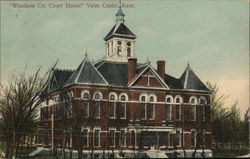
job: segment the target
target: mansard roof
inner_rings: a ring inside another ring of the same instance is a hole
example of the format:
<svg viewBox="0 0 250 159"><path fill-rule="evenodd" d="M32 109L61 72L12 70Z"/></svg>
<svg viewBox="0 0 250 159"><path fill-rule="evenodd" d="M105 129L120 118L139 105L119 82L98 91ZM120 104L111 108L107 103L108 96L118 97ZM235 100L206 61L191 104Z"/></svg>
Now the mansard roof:
<svg viewBox="0 0 250 159"><path fill-rule="evenodd" d="M197 90L210 91L196 75L188 64L184 72L181 76L180 78L180 82L182 86L182 89L184 89Z"/></svg>
<svg viewBox="0 0 250 159"><path fill-rule="evenodd" d="M130 30L124 23L118 23L120 24L115 24L108 34L105 36L104 40L106 41L112 38L113 37L120 37L134 39L136 38L136 35L131 31Z"/></svg>
<svg viewBox="0 0 250 159"><path fill-rule="evenodd" d="M74 84L72 83L89 84L99 84L106 85L107 83L106 81L98 71L95 67L90 61L88 57L86 56L85 58L78 67L73 73L70 77L65 84L65 85Z"/></svg>

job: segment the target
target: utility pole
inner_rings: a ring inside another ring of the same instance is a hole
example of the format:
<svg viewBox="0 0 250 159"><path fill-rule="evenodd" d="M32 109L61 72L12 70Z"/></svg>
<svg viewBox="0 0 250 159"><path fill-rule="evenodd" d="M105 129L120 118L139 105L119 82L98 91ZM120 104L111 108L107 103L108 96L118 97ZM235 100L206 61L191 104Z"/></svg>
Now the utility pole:
<svg viewBox="0 0 250 159"><path fill-rule="evenodd" d="M51 140L52 152L54 149L54 114L51 114Z"/></svg>

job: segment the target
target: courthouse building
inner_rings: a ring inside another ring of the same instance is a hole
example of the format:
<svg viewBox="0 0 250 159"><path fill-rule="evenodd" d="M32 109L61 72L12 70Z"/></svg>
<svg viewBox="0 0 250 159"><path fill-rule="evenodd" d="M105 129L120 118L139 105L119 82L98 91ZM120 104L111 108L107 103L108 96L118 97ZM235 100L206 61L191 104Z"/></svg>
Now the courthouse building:
<svg viewBox="0 0 250 159"><path fill-rule="evenodd" d="M188 149L195 149L200 148L211 149L211 135L212 131L211 118L211 92L197 76L188 64L181 76L177 78L168 75L168 70L164 60L157 61L157 68L153 68L149 60L144 63L138 63L135 54L136 36L125 24L124 15L120 7L116 15L116 21L114 26L104 38L106 49L103 53L106 54L106 58L93 62L86 56L75 70L54 69L49 88L49 96L41 106L40 127L38 134L38 143L45 147L63 147L75 149L90 150L145 150L156 149L165 150ZM137 52L136 54L143 54L143 52Z"/></svg>

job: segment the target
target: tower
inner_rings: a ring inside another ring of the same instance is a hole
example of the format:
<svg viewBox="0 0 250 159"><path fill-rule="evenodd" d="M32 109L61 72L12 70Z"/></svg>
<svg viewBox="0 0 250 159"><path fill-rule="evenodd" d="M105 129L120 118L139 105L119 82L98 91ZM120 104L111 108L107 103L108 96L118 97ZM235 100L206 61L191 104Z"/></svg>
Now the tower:
<svg viewBox="0 0 250 159"><path fill-rule="evenodd" d="M106 46L106 51L107 61L122 62L128 62L128 58L131 57L135 57L135 53L134 49L136 36L133 32L128 29L128 27L124 24L125 22L125 18L124 20L125 15L123 12L120 3L118 10L118 11L116 14L116 23L107 35L106 35L104 39Z"/></svg>

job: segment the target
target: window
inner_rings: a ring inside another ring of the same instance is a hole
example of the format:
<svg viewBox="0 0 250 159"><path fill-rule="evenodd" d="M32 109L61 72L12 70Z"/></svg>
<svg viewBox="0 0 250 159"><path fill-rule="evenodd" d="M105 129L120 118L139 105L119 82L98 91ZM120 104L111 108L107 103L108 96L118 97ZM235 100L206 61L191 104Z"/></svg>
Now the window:
<svg viewBox="0 0 250 159"><path fill-rule="evenodd" d="M131 55L131 48L129 46L127 49L127 56L130 57Z"/></svg>
<svg viewBox="0 0 250 159"><path fill-rule="evenodd" d="M100 118L100 104L101 94L102 93L98 92L94 95L94 102L93 117L96 118Z"/></svg>
<svg viewBox="0 0 250 159"><path fill-rule="evenodd" d="M180 130L176 130L176 146L181 146L181 131Z"/></svg>
<svg viewBox="0 0 250 159"><path fill-rule="evenodd" d="M176 97L174 99L174 103L179 104L183 103L181 102L183 101L181 96L180 95L176 95Z"/></svg>
<svg viewBox="0 0 250 159"><path fill-rule="evenodd" d="M199 104L198 103L198 101L196 97L195 96L191 96L189 100L189 103L193 105Z"/></svg>
<svg viewBox="0 0 250 159"><path fill-rule="evenodd" d="M205 129L202 129L202 141L201 145L205 146L206 140L206 138Z"/></svg>
<svg viewBox="0 0 250 159"><path fill-rule="evenodd" d="M154 119L155 117L155 109L154 98L152 95L149 100L149 118Z"/></svg>
<svg viewBox="0 0 250 159"><path fill-rule="evenodd" d="M120 132L120 146L126 146L126 133L124 129L123 128Z"/></svg>
<svg viewBox="0 0 250 159"><path fill-rule="evenodd" d="M172 120L172 111L173 97L171 95L167 95L166 98L166 104L167 102L166 109L166 119L168 120Z"/></svg>
<svg viewBox="0 0 250 159"><path fill-rule="evenodd" d="M121 49L121 41L118 41L117 51L117 55L120 55Z"/></svg>
<svg viewBox="0 0 250 159"><path fill-rule="evenodd" d="M88 93L84 93L82 96L83 100L83 116L84 118L88 118L89 114L89 94Z"/></svg>
<svg viewBox="0 0 250 159"><path fill-rule="evenodd" d="M109 146L110 146L114 147L115 145L115 129L111 129L109 132Z"/></svg>
<svg viewBox="0 0 250 159"><path fill-rule="evenodd" d="M202 113L201 114L201 118L203 119L200 119L204 122L206 117L205 110L206 106L205 108L205 105L201 105Z"/></svg>
<svg viewBox="0 0 250 159"><path fill-rule="evenodd" d="M196 120L196 105L191 105L191 120Z"/></svg>
<svg viewBox="0 0 250 159"><path fill-rule="evenodd" d="M94 145L95 147L100 146L100 129L94 129Z"/></svg>
<svg viewBox="0 0 250 159"><path fill-rule="evenodd" d="M116 108L115 110L116 105L115 100L115 95L111 94L113 95L110 95L109 111L109 117L111 118L115 118L115 114Z"/></svg>
<svg viewBox="0 0 250 159"><path fill-rule="evenodd" d="M196 146L196 132L197 131L193 130L191 132L191 146Z"/></svg>
<svg viewBox="0 0 250 159"><path fill-rule="evenodd" d="M176 105L176 120L181 120L181 105Z"/></svg>
<svg viewBox="0 0 250 159"><path fill-rule="evenodd" d="M201 121L203 121L203 123L206 119L206 111L205 113L206 109L205 111L206 107L205 108L206 101L204 97L202 97L200 98L201 110Z"/></svg>
<svg viewBox="0 0 250 159"><path fill-rule="evenodd" d="M88 128L87 130L86 128L82 130L83 137L83 141L82 145L86 147L88 146Z"/></svg>
<svg viewBox="0 0 250 159"><path fill-rule="evenodd" d="M121 100L119 109L120 111L120 117L121 119L125 119L126 117L126 96L124 95L122 95L120 99Z"/></svg>
<svg viewBox="0 0 250 159"><path fill-rule="evenodd" d="M147 117L146 118L147 114L147 111L146 106L147 108L146 100L146 96L142 96L141 99L141 117L142 119L146 119Z"/></svg>
<svg viewBox="0 0 250 159"><path fill-rule="evenodd" d="M167 114L167 120L172 120L172 105L168 104L167 104L166 108L167 106L167 112L166 110Z"/></svg>

